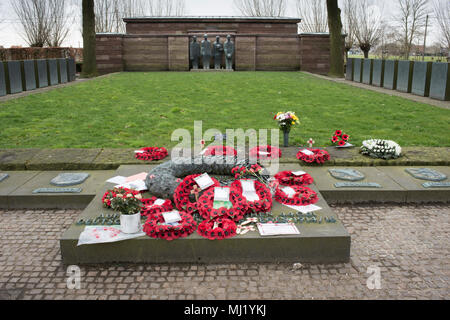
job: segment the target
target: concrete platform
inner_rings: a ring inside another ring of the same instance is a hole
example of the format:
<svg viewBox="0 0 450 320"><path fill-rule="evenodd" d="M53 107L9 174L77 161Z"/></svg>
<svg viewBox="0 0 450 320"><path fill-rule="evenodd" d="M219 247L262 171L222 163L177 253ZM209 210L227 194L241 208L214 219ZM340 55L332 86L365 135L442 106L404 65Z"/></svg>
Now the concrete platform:
<svg viewBox="0 0 450 320"><path fill-rule="evenodd" d="M221 241L211 241L204 238L195 233L188 237L169 242L164 240L154 239L146 236L140 238L117 243L77 246L79 236L85 227L73 225L64 233L60 241L63 264L84 264L122 262L147 263L191 263L195 262L208 263L235 263L258 262L294 262L327 263L348 262L350 255L350 236L340 221L334 224L298 224L297 226L301 234L294 236L272 237L261 237L258 232L251 232L244 235ZM104 185L101 190L79 218L92 218L111 211L103 208L101 204L102 193L113 185ZM121 166L115 174L127 176L150 170L151 166ZM317 216L337 218L320 194L320 200L318 204L323 210L316 212ZM290 212L294 210L275 202L272 213ZM317 188L313 187L318 193Z"/></svg>
<svg viewBox="0 0 450 320"><path fill-rule="evenodd" d="M33 191L39 188L49 188L60 189L50 184L51 180L61 173L61 171L47 171L41 172L33 171L19 172L17 171L7 172L11 176L0 184L0 208L7 209L84 209L90 203L97 193L99 189L114 173L114 171L82 171L90 174L90 177L83 183L72 188L82 188L81 193L68 193L56 194L49 193L33 194ZM78 171L69 171L73 173Z"/></svg>
<svg viewBox="0 0 450 320"><path fill-rule="evenodd" d="M318 188L328 203L357 203L378 202L383 203L387 202L402 203L406 203L407 190L392 179L385 172L381 171L379 167L318 167L314 168L303 168L307 172L313 177ZM365 175L365 179L357 182L366 183L378 183L382 188L361 188L357 187L347 188L337 188L334 184L341 182L351 182L333 178L328 170L333 168L338 169L354 169L359 171Z"/></svg>

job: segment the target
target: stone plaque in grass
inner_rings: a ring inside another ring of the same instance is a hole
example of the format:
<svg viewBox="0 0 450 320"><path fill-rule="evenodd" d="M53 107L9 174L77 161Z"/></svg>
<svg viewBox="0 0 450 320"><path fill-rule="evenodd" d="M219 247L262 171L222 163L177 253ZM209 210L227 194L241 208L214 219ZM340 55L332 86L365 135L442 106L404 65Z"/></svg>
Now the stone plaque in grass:
<svg viewBox="0 0 450 320"><path fill-rule="evenodd" d="M432 62L425 62L419 61L421 62L415 62L413 68L412 87L411 91L413 94L426 97L429 96Z"/></svg>
<svg viewBox="0 0 450 320"><path fill-rule="evenodd" d="M386 60L384 64L384 69L383 86L384 88L394 90L397 88L398 63L398 61L394 60Z"/></svg>
<svg viewBox="0 0 450 320"><path fill-rule="evenodd" d="M412 83L413 67L414 69L414 62L404 60L406 61L399 61L398 64L397 88L397 91L408 93L411 93Z"/></svg>
<svg viewBox="0 0 450 320"><path fill-rule="evenodd" d="M87 173L62 173L58 175L58 176L51 180L50 184L57 186L64 187L77 185L81 184L88 179L90 175Z"/></svg>
<svg viewBox="0 0 450 320"><path fill-rule="evenodd" d="M19 93L23 91L22 80L21 62L19 61L8 61L7 63L6 61L7 71L7 89L9 94Z"/></svg>
<svg viewBox="0 0 450 320"><path fill-rule="evenodd" d="M365 84L369 84L369 86L372 82L372 74L373 68L372 70L373 64L373 60L371 59L364 59L363 66L363 71L362 82Z"/></svg>
<svg viewBox="0 0 450 320"><path fill-rule="evenodd" d="M38 87L41 88L48 87L49 83L48 72L47 64L47 60L41 59L37 60L36 61L37 81Z"/></svg>
<svg viewBox="0 0 450 320"><path fill-rule="evenodd" d="M76 77L76 66L75 59L71 58L69 59L67 59L67 63L68 77L68 81L70 82L75 81Z"/></svg>
<svg viewBox="0 0 450 320"><path fill-rule="evenodd" d="M36 89L36 81L35 62L32 60L24 60L23 63L24 87L26 91L28 91Z"/></svg>
<svg viewBox="0 0 450 320"><path fill-rule="evenodd" d="M57 59L58 61L58 69L59 83L66 83L68 82L67 65L67 60L63 58L59 59Z"/></svg>
<svg viewBox="0 0 450 320"><path fill-rule="evenodd" d="M353 81L353 68L354 60L353 58L349 58L347 59L346 72L346 80L351 81Z"/></svg>
<svg viewBox="0 0 450 320"><path fill-rule="evenodd" d="M49 59L48 62L48 73L49 85L56 85L59 83L58 70L58 63L57 59Z"/></svg>
<svg viewBox="0 0 450 320"><path fill-rule="evenodd" d="M430 95L429 93L430 98L446 101L450 100L450 63L444 63L436 62L432 64L432 69L430 87Z"/></svg>
<svg viewBox="0 0 450 320"><path fill-rule="evenodd" d="M355 60L354 58L353 73L353 81L357 82L361 82L362 81L363 67L363 59L357 58Z"/></svg>
<svg viewBox="0 0 450 320"><path fill-rule="evenodd" d="M7 92L6 87L6 80L4 64L1 61L0 63L0 96L5 96Z"/></svg>
<svg viewBox="0 0 450 320"><path fill-rule="evenodd" d="M373 64L372 81L372 85L379 87L383 87L384 73L384 66L385 62L384 60L376 59L374 61L373 59Z"/></svg>

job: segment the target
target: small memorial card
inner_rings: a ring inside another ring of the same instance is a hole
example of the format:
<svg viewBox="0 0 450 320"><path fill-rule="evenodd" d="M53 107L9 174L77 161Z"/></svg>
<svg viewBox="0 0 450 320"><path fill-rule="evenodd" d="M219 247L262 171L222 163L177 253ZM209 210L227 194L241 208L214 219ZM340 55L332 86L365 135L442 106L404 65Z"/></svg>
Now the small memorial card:
<svg viewBox="0 0 450 320"><path fill-rule="evenodd" d="M289 187L284 187L283 186L282 191L287 194L288 198L292 199L294 196L296 192L293 188Z"/></svg>
<svg viewBox="0 0 450 320"><path fill-rule="evenodd" d="M264 156L268 156L271 154L269 152L261 151L257 152L260 153L258 154Z"/></svg>
<svg viewBox="0 0 450 320"><path fill-rule="evenodd" d="M175 211L166 212L162 214L164 219L167 225L168 224L172 224L180 222L182 219L179 213L180 212L173 210Z"/></svg>
<svg viewBox="0 0 450 320"><path fill-rule="evenodd" d="M128 177L125 182L127 183L139 180L143 180L142 181L146 179L147 175L147 173L146 172L142 172L142 173Z"/></svg>
<svg viewBox="0 0 450 320"><path fill-rule="evenodd" d="M259 199L259 197L256 192L255 185L255 181L253 180L241 180L240 182L243 190L242 195L249 201L258 201Z"/></svg>
<svg viewBox="0 0 450 320"><path fill-rule="evenodd" d="M304 149L300 151L305 154L310 156L315 154L311 151L306 149Z"/></svg>
<svg viewBox="0 0 450 320"><path fill-rule="evenodd" d="M302 176L306 174L306 172L302 171L295 171L297 172L292 172L293 175L298 176Z"/></svg>
<svg viewBox="0 0 450 320"><path fill-rule="evenodd" d="M296 226L293 224L285 223L287 224L276 224L274 223L264 224L259 223L257 224L259 232L261 236L268 236L289 235L299 235L300 233Z"/></svg>
<svg viewBox="0 0 450 320"><path fill-rule="evenodd" d="M135 154L142 154L146 151L140 150L136 150L135 152L134 150Z"/></svg>
<svg viewBox="0 0 450 320"><path fill-rule="evenodd" d="M336 148L348 148L353 147L355 146L347 142L345 145L341 146L337 145L339 146L336 146Z"/></svg>
<svg viewBox="0 0 450 320"><path fill-rule="evenodd" d="M228 188L223 188L217 187L215 188L214 189L214 198L213 207L214 209L218 209L223 207L228 209L232 207L232 204L229 199L230 195L230 189Z"/></svg>
<svg viewBox="0 0 450 320"><path fill-rule="evenodd" d="M160 206L164 204L165 202L165 200L163 199L157 199L153 204L153 205L157 205Z"/></svg>
<svg viewBox="0 0 450 320"><path fill-rule="evenodd" d="M114 177L106 181L106 182L118 185L126 183L126 179L128 178L121 176L117 176L115 177Z"/></svg>
<svg viewBox="0 0 450 320"><path fill-rule="evenodd" d="M211 178L207 173L204 174L194 179L198 185L202 190L204 190L214 185L214 181Z"/></svg>
<svg viewBox="0 0 450 320"><path fill-rule="evenodd" d="M305 214L308 213L317 211L322 210L322 208L316 205L312 205L314 204L310 205L304 206L299 206L285 205L288 207Z"/></svg>
<svg viewBox="0 0 450 320"><path fill-rule="evenodd" d="M139 191L144 191L148 190L147 185L146 187L145 181L141 180L137 180L132 182L131 182L115 186L115 188L125 188L134 190Z"/></svg>

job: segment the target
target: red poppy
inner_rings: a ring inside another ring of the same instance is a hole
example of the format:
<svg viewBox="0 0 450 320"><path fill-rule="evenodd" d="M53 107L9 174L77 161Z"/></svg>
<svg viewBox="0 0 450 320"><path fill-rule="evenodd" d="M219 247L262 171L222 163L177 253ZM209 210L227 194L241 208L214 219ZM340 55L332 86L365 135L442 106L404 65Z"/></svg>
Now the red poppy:
<svg viewBox="0 0 450 320"><path fill-rule="evenodd" d="M339 137L341 136L343 132L341 131L343 130L336 130L335 135Z"/></svg>
<svg viewBox="0 0 450 320"><path fill-rule="evenodd" d="M346 141L342 140L340 141L339 141L338 145L341 146L341 147L346 145Z"/></svg>
<svg viewBox="0 0 450 320"><path fill-rule="evenodd" d="M335 136L332 137L332 142L335 143L339 141L339 137L335 135Z"/></svg>
<svg viewBox="0 0 450 320"><path fill-rule="evenodd" d="M136 159L146 161L154 161L161 160L168 156L168 150L163 147L160 148L156 147L150 147L146 148L142 148L139 150L144 152L140 153L136 153L135 155Z"/></svg>
<svg viewBox="0 0 450 320"><path fill-rule="evenodd" d="M349 135L345 134L342 136L342 138L344 141L348 141L349 139Z"/></svg>

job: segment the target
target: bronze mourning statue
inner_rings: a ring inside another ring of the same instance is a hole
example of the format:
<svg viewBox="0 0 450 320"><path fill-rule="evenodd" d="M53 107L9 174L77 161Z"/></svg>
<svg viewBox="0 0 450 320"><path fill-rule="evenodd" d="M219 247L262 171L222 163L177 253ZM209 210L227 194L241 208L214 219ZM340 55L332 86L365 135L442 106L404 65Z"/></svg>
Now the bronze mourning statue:
<svg viewBox="0 0 450 320"><path fill-rule="evenodd" d="M235 47L234 43L231 40L231 35L228 35L227 37L227 41L225 42L223 46L224 48L226 64L226 69L228 70L232 70L233 68L233 59Z"/></svg>
<svg viewBox="0 0 450 320"><path fill-rule="evenodd" d="M201 43L201 53L203 65L203 69L210 69L210 63L212 52L211 46L211 42L208 39L208 35L206 34L204 35L204 39Z"/></svg>
<svg viewBox="0 0 450 320"><path fill-rule="evenodd" d="M213 44L213 51L215 67L216 70L220 70L221 68L222 59L224 50L223 44L220 41L220 36L216 36L216 40Z"/></svg>
<svg viewBox="0 0 450 320"><path fill-rule="evenodd" d="M193 39L191 43L190 44L190 59L192 63L192 68L196 70L197 70L199 65L200 51L200 45L197 41L197 37L193 35Z"/></svg>

